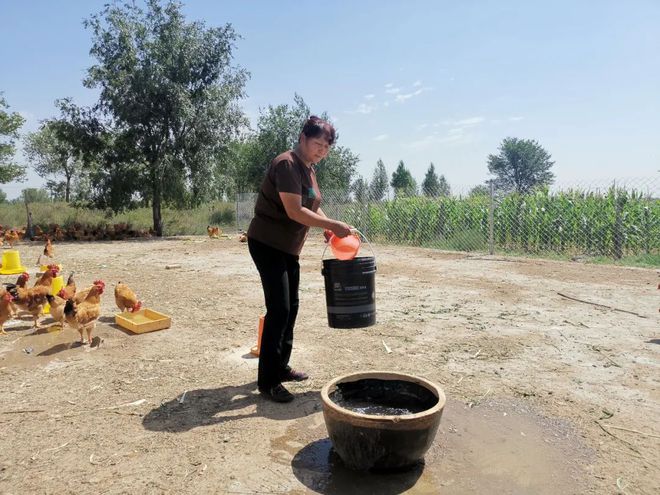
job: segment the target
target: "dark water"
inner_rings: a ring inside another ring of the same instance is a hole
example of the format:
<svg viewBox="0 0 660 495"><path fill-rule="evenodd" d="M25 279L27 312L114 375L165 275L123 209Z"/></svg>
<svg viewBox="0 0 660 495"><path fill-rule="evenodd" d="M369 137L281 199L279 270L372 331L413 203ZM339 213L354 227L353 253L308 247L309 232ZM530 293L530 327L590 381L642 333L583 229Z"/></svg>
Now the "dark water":
<svg viewBox="0 0 660 495"><path fill-rule="evenodd" d="M361 414L378 415L401 415L414 414L430 409L438 402L438 398L426 388L411 382L397 380L363 379L353 382L339 383L335 391L329 393L329 398L338 405L344 408Z"/></svg>

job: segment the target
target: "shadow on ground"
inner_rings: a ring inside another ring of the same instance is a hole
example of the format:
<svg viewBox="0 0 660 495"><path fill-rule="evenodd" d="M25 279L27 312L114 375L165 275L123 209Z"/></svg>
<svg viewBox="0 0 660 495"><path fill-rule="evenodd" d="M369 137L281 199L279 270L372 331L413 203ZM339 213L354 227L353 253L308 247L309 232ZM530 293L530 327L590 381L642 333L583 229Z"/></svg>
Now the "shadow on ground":
<svg viewBox="0 0 660 495"><path fill-rule="evenodd" d="M357 472L347 468L332 447L330 439L326 438L311 443L300 450L294 457L291 463L294 475L304 485L315 492L327 495L397 495L405 492L414 486L424 471L424 464L420 462L408 469L385 472Z"/></svg>
<svg viewBox="0 0 660 495"><path fill-rule="evenodd" d="M147 429L153 431L184 432L197 427L218 424L234 420L256 417L264 417L277 420L289 420L306 416L317 411L321 395L317 392L308 392L296 395L296 399L293 403L284 404L274 403L263 398L256 392L256 381L247 384L236 386L227 386L215 389L202 389L183 392L180 396L162 404L148 413L143 419L143 426Z"/></svg>

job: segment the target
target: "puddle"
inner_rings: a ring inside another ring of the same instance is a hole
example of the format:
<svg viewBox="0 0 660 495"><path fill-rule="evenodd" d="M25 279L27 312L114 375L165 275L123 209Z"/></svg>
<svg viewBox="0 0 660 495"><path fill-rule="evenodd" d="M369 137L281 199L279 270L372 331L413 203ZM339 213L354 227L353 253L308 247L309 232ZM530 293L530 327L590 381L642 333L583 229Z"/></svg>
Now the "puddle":
<svg viewBox="0 0 660 495"><path fill-rule="evenodd" d="M347 469L332 448L321 413L299 421L287 431L287 435L271 440L271 459L281 464L290 464L296 479L315 493L343 495L385 495L406 494L417 495L493 493L512 495L534 495L577 494L585 491L582 468L591 462L593 454L581 444L579 435L565 422L542 417L520 401L490 402L471 409L461 403L448 400L437 436L423 463L405 471L389 473L357 473Z"/></svg>

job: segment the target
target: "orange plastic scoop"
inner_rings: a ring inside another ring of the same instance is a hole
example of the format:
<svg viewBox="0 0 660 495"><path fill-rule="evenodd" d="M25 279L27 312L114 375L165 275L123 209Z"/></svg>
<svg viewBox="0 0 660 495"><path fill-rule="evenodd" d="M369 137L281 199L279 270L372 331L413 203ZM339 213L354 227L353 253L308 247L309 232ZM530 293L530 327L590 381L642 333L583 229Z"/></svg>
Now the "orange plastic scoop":
<svg viewBox="0 0 660 495"><path fill-rule="evenodd" d="M345 237L341 238L333 234L329 241L330 247L335 257L340 260L352 260L357 254L361 244L361 241L359 236L355 234L351 234Z"/></svg>

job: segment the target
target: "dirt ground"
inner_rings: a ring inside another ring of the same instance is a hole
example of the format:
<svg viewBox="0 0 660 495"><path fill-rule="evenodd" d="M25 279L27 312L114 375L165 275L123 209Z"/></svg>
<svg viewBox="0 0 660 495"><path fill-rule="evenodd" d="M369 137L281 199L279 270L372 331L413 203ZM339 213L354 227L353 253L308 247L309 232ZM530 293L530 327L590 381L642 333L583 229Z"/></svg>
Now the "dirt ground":
<svg viewBox="0 0 660 495"><path fill-rule="evenodd" d="M0 341L0 493L61 493L382 494L609 494L660 494L660 295L657 270L450 253L404 247L375 245L377 325L365 329L337 330L327 326L323 278L320 272L323 243L310 239L302 255L301 303L292 365L311 373L310 381L291 385L297 400L285 405L263 401L255 391L257 361L247 353L255 343L258 317L263 311L263 294L245 244L232 239L194 237L146 241L56 244L55 253L65 275L74 270L80 288L99 278L107 282L102 318L94 334L103 340L98 347L76 346L77 331L33 331L28 320L11 321ZM331 449L321 411L320 390L329 379L358 370L394 370L425 377L443 386L448 400L436 439L423 464L400 474L357 474L346 470ZM120 280L133 287L147 306L172 316L172 328L135 336L114 325L113 285ZM31 273L42 245L23 243L18 248ZM569 299L559 293L599 305ZM3 283L17 277L2 276Z"/></svg>

